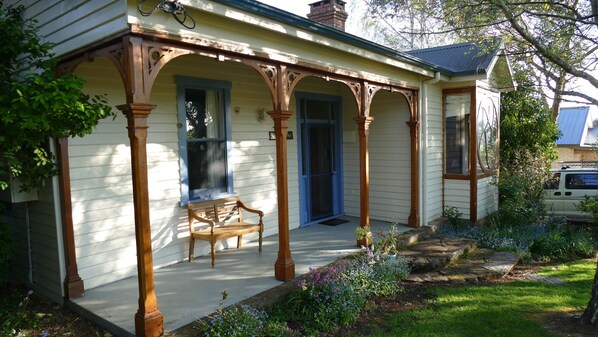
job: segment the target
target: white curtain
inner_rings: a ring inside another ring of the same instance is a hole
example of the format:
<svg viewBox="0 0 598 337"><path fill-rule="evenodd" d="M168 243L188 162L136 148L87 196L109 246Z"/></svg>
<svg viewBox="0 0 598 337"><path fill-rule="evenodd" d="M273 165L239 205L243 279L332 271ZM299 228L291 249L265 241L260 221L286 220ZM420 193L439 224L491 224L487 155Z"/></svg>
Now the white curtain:
<svg viewBox="0 0 598 337"><path fill-rule="evenodd" d="M206 92L205 107L206 113L205 121L207 138L223 138L222 122L223 114L220 94L216 91L208 90ZM220 178L223 172L226 168L223 160L220 146L221 142L220 140L216 141L206 143L208 147L206 152L209 163L208 168L209 168L208 177L210 189L220 187L221 183Z"/></svg>

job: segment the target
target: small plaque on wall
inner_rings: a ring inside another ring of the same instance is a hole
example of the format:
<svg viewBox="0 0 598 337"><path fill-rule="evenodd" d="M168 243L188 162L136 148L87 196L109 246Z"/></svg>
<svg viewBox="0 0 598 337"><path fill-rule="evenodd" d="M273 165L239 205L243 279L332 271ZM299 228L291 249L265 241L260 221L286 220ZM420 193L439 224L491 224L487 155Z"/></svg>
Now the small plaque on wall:
<svg viewBox="0 0 598 337"><path fill-rule="evenodd" d="M274 140L276 139L276 135L274 131L270 131L269 134L269 140ZM292 131L288 131L287 134L287 140L291 140L294 139Z"/></svg>

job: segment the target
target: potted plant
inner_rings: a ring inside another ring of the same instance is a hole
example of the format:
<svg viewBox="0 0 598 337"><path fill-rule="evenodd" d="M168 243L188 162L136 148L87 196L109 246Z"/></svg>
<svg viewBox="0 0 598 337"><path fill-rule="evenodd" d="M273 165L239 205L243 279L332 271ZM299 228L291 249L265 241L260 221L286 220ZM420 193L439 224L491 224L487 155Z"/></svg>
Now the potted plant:
<svg viewBox="0 0 598 337"><path fill-rule="evenodd" d="M356 228L356 233L357 245L360 246L368 247L373 248L374 241L372 232L370 231L370 227L361 227L361 226Z"/></svg>

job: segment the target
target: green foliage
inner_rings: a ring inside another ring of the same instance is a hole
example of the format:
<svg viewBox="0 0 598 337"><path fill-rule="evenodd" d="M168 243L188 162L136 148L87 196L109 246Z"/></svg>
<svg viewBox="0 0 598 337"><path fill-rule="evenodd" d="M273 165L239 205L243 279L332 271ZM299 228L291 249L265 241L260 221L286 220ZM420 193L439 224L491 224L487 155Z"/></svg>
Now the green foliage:
<svg viewBox="0 0 598 337"><path fill-rule="evenodd" d="M396 283L407 276L410 270L404 261L393 256L376 254L368 248L364 248L364 253L351 260L340 260L331 265L321 269L312 269L298 283L300 290L277 303L269 309L270 315L273 320L278 322L287 321L293 326L300 326L303 335L315 335L348 325L355 321L369 298L375 295L390 295L402 290Z"/></svg>
<svg viewBox="0 0 598 337"><path fill-rule="evenodd" d="M445 206L442 213L443 217L447 218L449 224L457 228L462 228L467 226L468 223L469 222L463 219L463 214L457 207L453 206Z"/></svg>
<svg viewBox="0 0 598 337"><path fill-rule="evenodd" d="M584 196L584 200L577 205L576 206L578 210L591 214L594 223L598 225L598 195L589 196L585 195L587 196Z"/></svg>
<svg viewBox="0 0 598 337"><path fill-rule="evenodd" d="M21 16L24 6L6 6L0 5L0 40L4 42L0 55L0 125L0 188L5 189L8 184L7 176L18 178L25 190L44 185L45 181L56 173L52 155L48 148L48 138L83 136L90 133L100 120L113 114L104 96L90 96L83 93L83 80L71 75L59 77L54 76L55 61L51 52L52 45L41 41L34 21L24 21Z"/></svg>
<svg viewBox="0 0 598 337"><path fill-rule="evenodd" d="M35 326L37 322L35 315L28 311L28 305L33 291L30 290L23 298L21 293L14 292L9 295L4 297L0 302L0 332L2 336L11 337L24 337L29 335L21 331L21 329L27 326Z"/></svg>
<svg viewBox="0 0 598 337"><path fill-rule="evenodd" d="M224 310L220 310L208 318L208 322L201 320L199 326L200 334L207 337L215 336L228 337L260 336L266 325L268 316L264 311L253 308L249 306L233 306Z"/></svg>
<svg viewBox="0 0 598 337"><path fill-rule="evenodd" d="M14 236L8 225L4 220L1 215L1 205L0 207L0 288L5 285L8 280L9 271L10 267L10 259L15 248L15 243Z"/></svg>
<svg viewBox="0 0 598 337"><path fill-rule="evenodd" d="M392 222L390 227L387 232L381 231L376 233L378 239L375 243L376 250L378 254L383 255L395 255L398 251L398 244L397 237L399 234L397 227L399 223Z"/></svg>
<svg viewBox="0 0 598 337"><path fill-rule="evenodd" d="M531 80L532 76L529 70L515 68L514 77L518 84L517 90L501 94L501 136L500 153L501 167L519 172L533 164L535 174L540 169L544 172L557 157L556 142L560 135L558 128L552 117L552 113L543 95Z"/></svg>
<svg viewBox="0 0 598 337"><path fill-rule="evenodd" d="M459 228L451 226L445 226L440 229L440 233L445 236L470 238L476 240L480 246L502 251L508 251L516 253L525 259L544 260L565 260L577 258L586 258L595 256L597 249L593 233L583 227L576 227L567 223L562 219L554 219L554 222L538 223L532 223L525 225L512 225Z"/></svg>

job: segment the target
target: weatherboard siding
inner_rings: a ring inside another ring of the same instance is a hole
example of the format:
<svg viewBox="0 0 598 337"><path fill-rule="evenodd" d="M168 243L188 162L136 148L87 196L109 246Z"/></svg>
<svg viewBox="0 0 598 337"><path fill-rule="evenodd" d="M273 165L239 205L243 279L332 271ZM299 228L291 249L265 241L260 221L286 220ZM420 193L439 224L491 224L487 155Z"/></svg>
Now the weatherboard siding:
<svg viewBox="0 0 598 337"><path fill-rule="evenodd" d="M54 301L61 301L63 294L63 290L60 266L60 261L59 253L61 249L58 245L59 240L58 235L57 228L55 207L53 197L53 184L49 181L45 186L38 191L38 200L34 202L30 202L28 207L29 211L29 215L31 250L32 282L34 289L44 294Z"/></svg>
<svg viewBox="0 0 598 337"><path fill-rule="evenodd" d="M478 180L477 203L477 209L478 219L482 219L498 210L498 187L495 181L497 177L489 177Z"/></svg>
<svg viewBox="0 0 598 337"><path fill-rule="evenodd" d="M409 119L409 110L405 99L401 94L384 91L379 91L374 97L371 107L371 116L375 118L370 125L369 140L370 180L370 215L372 219L394 221L406 224L409 216L411 203L411 189L410 130L406 123Z"/></svg>
<svg viewBox="0 0 598 337"><path fill-rule="evenodd" d="M442 104L442 91L439 85L427 85L427 94L426 101L427 111L422 111L425 116L426 122L423 126L426 130L426 136L423 140L423 146L425 150L425 156L423 159L425 163L425 178L422 181L424 192L422 203L424 203L425 221L432 221L442 216L442 191L443 167L442 163L443 159L443 127ZM419 170L424 170L422 166Z"/></svg>
<svg viewBox="0 0 598 337"><path fill-rule="evenodd" d="M444 183L445 202L444 203L445 208L451 207L455 207L463 214L462 217L468 219L470 215L470 184L469 180L452 180L446 179Z"/></svg>
<svg viewBox="0 0 598 337"><path fill-rule="evenodd" d="M127 30L128 28L126 11L127 7L125 0L99 0L77 1L61 0L63 1L23 0L25 1L7 1L6 4L12 3L25 6L24 17L37 20L43 39L54 44L54 53L59 56L110 37Z"/></svg>

